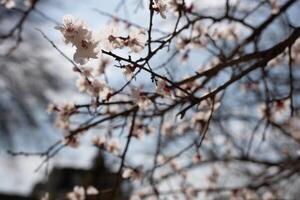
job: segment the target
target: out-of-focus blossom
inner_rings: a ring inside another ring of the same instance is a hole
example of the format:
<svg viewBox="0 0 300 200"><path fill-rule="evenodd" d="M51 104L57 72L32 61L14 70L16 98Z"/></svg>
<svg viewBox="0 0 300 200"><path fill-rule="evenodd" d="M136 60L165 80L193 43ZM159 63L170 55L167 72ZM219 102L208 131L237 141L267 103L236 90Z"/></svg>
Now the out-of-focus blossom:
<svg viewBox="0 0 300 200"><path fill-rule="evenodd" d="M202 159L201 155L198 153L196 154L192 157L192 163L195 164L199 163Z"/></svg>
<svg viewBox="0 0 300 200"><path fill-rule="evenodd" d="M154 0L154 4L153 9L158 12L161 16L162 18L166 19L167 4L165 0Z"/></svg>
<svg viewBox="0 0 300 200"><path fill-rule="evenodd" d="M185 190L183 191L186 196L190 199L193 199L198 196L196 195L198 194L196 190L191 186L189 186L183 189Z"/></svg>
<svg viewBox="0 0 300 200"><path fill-rule="evenodd" d="M160 154L156 157L157 164L158 163L159 164L163 164L166 160L164 156Z"/></svg>
<svg viewBox="0 0 300 200"><path fill-rule="evenodd" d="M141 177L141 173L139 169L135 169L125 168L125 169L122 174L122 177L125 178L133 178L131 179L136 180L140 178Z"/></svg>
<svg viewBox="0 0 300 200"><path fill-rule="evenodd" d="M95 195L99 194L99 191L93 186L88 186L88 188L86 190L86 194L89 195Z"/></svg>
<svg viewBox="0 0 300 200"><path fill-rule="evenodd" d="M158 79L156 83L156 92L161 95L164 96L171 96L171 92L170 88L167 84L165 80L159 79Z"/></svg>
<svg viewBox="0 0 300 200"><path fill-rule="evenodd" d="M272 14L277 14L279 12L280 8L280 6L278 4L277 0L269 0L269 2L271 6L271 10Z"/></svg>
<svg viewBox="0 0 300 200"><path fill-rule="evenodd" d="M15 7L15 5L16 5L14 0L2 0L1 2L1 6L2 5L7 9L11 9Z"/></svg>
<svg viewBox="0 0 300 200"><path fill-rule="evenodd" d="M135 69L135 67L131 64L127 64L129 65L124 66L123 70L123 74L125 75L128 80L130 80L133 76Z"/></svg>
<svg viewBox="0 0 300 200"><path fill-rule="evenodd" d="M76 82L76 85L80 92L82 92L87 91L90 86L90 83L87 78L83 76L79 76L79 77Z"/></svg>
<svg viewBox="0 0 300 200"><path fill-rule="evenodd" d="M118 140L115 138L111 139L108 143L107 150L112 153L115 154L117 154L118 153L120 148L120 144Z"/></svg>
<svg viewBox="0 0 300 200"><path fill-rule="evenodd" d="M100 56L99 63L99 64L96 70L95 75L100 75L104 74L107 67L111 62L111 60L107 58L102 56L101 58Z"/></svg>
<svg viewBox="0 0 300 200"><path fill-rule="evenodd" d="M132 95L136 100L138 106L143 110L144 110L148 109L151 104L151 102L149 98L139 89L133 89L132 91Z"/></svg>
<svg viewBox="0 0 300 200"><path fill-rule="evenodd" d="M124 43L121 37L120 38L120 33L118 28L119 26L120 25L116 23L112 23L108 25L107 25L104 30L102 34L101 35L101 43L103 44L105 49L109 51L120 48L122 48L124 47Z"/></svg>
<svg viewBox="0 0 300 200"><path fill-rule="evenodd" d="M138 121L136 121L135 125L134 125L132 134L133 136L134 137L138 139L143 139L145 134L145 132L142 122Z"/></svg>
<svg viewBox="0 0 300 200"><path fill-rule="evenodd" d="M58 115L55 122L56 126L63 129L68 129L70 124L70 117L76 110L75 104L72 102L68 102L61 105L56 106L58 110Z"/></svg>
<svg viewBox="0 0 300 200"><path fill-rule="evenodd" d="M91 95L95 96L99 96L103 98L104 99L106 99L107 98L109 93L110 93L110 89L107 84L104 81L96 79L92 81L91 86L88 90L88 93Z"/></svg>
<svg viewBox="0 0 300 200"><path fill-rule="evenodd" d="M34 0L25 0L24 3L25 6L27 7L31 7L33 3Z"/></svg>
<svg viewBox="0 0 300 200"><path fill-rule="evenodd" d="M176 159L172 159L170 162L170 166L174 171L175 169L175 171L180 169L180 164L178 160Z"/></svg>
<svg viewBox="0 0 300 200"><path fill-rule="evenodd" d="M68 199L71 200L84 200L86 199L85 195L85 191L84 187L79 186L75 186L73 189L73 191L68 193L67 196Z"/></svg>
<svg viewBox="0 0 300 200"><path fill-rule="evenodd" d="M147 39L145 33L141 30L137 29L133 29L129 34L127 41L125 42L126 46L128 46L133 52L138 53L143 50Z"/></svg>
<svg viewBox="0 0 300 200"><path fill-rule="evenodd" d="M102 149L105 148L106 140L106 138L102 136L103 137L95 136L92 138L92 143L96 146Z"/></svg>

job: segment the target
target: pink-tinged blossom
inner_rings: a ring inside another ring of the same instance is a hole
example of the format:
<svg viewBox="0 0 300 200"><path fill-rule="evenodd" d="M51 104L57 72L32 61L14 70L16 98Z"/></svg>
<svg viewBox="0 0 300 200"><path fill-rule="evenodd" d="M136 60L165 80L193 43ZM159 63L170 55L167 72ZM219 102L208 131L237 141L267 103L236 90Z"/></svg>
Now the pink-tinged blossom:
<svg viewBox="0 0 300 200"><path fill-rule="evenodd" d="M81 64L85 64L89 59L94 58L94 59L98 58L101 53L101 50L99 46L99 40L96 36L87 26L83 21L76 19L73 16L67 15L63 17L63 24L55 27L55 28L61 32L64 38L65 43L67 44L71 43L72 45L76 47L76 51L73 57L74 61L77 63Z"/></svg>
<svg viewBox="0 0 300 200"><path fill-rule="evenodd" d="M174 126L172 122L170 121L168 121L164 123L162 127L162 133L167 136L172 136L173 134Z"/></svg>
<svg viewBox="0 0 300 200"><path fill-rule="evenodd" d="M133 129L132 136L138 139L143 139L145 134L144 126L143 125L141 121L136 121L136 122Z"/></svg>
<svg viewBox="0 0 300 200"><path fill-rule="evenodd" d="M119 25L116 23L112 23L105 27L105 28L102 34L101 35L101 43L103 43L105 49L109 51L120 48L123 48L124 46L124 41L120 36L120 32L118 28Z"/></svg>
<svg viewBox="0 0 300 200"><path fill-rule="evenodd" d="M134 74L135 68L132 64L129 64L123 67L123 73L126 77L128 80L132 79L132 78Z"/></svg>
<svg viewBox="0 0 300 200"><path fill-rule="evenodd" d="M137 105L143 110L144 110L148 109L151 104L151 102L149 98L139 89L133 89L132 91L132 95L136 100Z"/></svg>
<svg viewBox="0 0 300 200"><path fill-rule="evenodd" d="M154 0L154 4L153 9L157 11L161 16L162 18L166 19L167 4L165 0Z"/></svg>
<svg viewBox="0 0 300 200"><path fill-rule="evenodd" d="M126 42L127 46L135 53L137 53L141 52L144 48L147 38L145 33L141 30L137 29L135 29L129 33L128 40Z"/></svg>
<svg viewBox="0 0 300 200"><path fill-rule="evenodd" d="M161 95L164 96L171 96L171 91L165 80L159 79L158 79L156 83L156 92Z"/></svg>
<svg viewBox="0 0 300 200"><path fill-rule="evenodd" d="M101 97L101 98L106 100L111 92L111 90L108 86L105 81L96 79L90 80L87 79L87 77L81 76L77 79L76 84L76 85L80 92L86 92L90 95L96 97Z"/></svg>
<svg viewBox="0 0 300 200"><path fill-rule="evenodd" d="M135 169L125 168L122 174L122 177L126 179L127 178L133 178L131 179L136 180L140 178L141 177L141 173L139 169Z"/></svg>
<svg viewBox="0 0 300 200"><path fill-rule="evenodd" d="M15 7L15 1L13 0L3 0L1 1L1 5L2 5L7 9L11 9Z"/></svg>
<svg viewBox="0 0 300 200"><path fill-rule="evenodd" d="M98 80L96 79L92 81L91 86L88 91L89 94L98 97L96 96L100 96L103 99L107 99L108 96L111 91L109 87L108 86L105 81L101 80Z"/></svg>
<svg viewBox="0 0 300 200"><path fill-rule="evenodd" d="M67 102L60 106L56 106L58 109L58 115L56 119L55 123L58 128L67 129L69 128L70 124L70 117L75 111L76 113L76 108L74 103L72 102Z"/></svg>
<svg viewBox="0 0 300 200"><path fill-rule="evenodd" d="M112 139L108 142L107 149L107 151L110 152L114 154L118 154L118 153L120 149L120 144L118 139L114 138Z"/></svg>
<svg viewBox="0 0 300 200"><path fill-rule="evenodd" d="M90 83L86 77L81 76L77 79L76 84L76 85L80 92L84 92L87 91L90 86Z"/></svg>
<svg viewBox="0 0 300 200"><path fill-rule="evenodd" d="M27 7L31 7L33 3L34 0L25 0L24 3L25 6Z"/></svg>
<svg viewBox="0 0 300 200"><path fill-rule="evenodd" d="M106 138L102 136L101 137L97 136L94 136L92 139L92 143L96 146L102 149L104 149L106 144Z"/></svg>

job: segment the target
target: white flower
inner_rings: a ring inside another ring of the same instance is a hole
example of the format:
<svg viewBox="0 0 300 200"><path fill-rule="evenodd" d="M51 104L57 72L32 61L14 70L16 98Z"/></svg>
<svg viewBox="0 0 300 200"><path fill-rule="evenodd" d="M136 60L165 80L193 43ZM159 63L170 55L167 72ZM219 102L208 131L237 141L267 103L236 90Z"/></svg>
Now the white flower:
<svg viewBox="0 0 300 200"><path fill-rule="evenodd" d="M91 186L89 186L86 190L87 195L95 195L99 194L99 192L95 187Z"/></svg>
<svg viewBox="0 0 300 200"><path fill-rule="evenodd" d="M112 61L109 59L105 57L100 57L99 62L99 64L95 72L95 75L100 75L105 74L105 71L107 67Z"/></svg>
<svg viewBox="0 0 300 200"><path fill-rule="evenodd" d="M165 163L166 160L164 156L162 155L158 155L156 159L157 163L161 165L161 164Z"/></svg>
<svg viewBox="0 0 300 200"><path fill-rule="evenodd" d="M11 9L15 7L15 1L13 0L2 0L1 3L2 6L3 4L6 9Z"/></svg>
<svg viewBox="0 0 300 200"><path fill-rule="evenodd" d="M63 24L55 27L58 30L63 34L65 43L67 44L71 43L72 45L76 47L76 51L73 57L74 61L77 63L81 64L85 64L89 59L94 58L98 58L101 52L101 50L99 47L99 39L97 39L94 33L87 27L83 21L76 19L73 16L67 15L63 17Z"/></svg>
<svg viewBox="0 0 300 200"><path fill-rule="evenodd" d="M138 139L143 139L145 134L145 129L144 131L142 122L138 121L137 121L134 126L132 135Z"/></svg>
<svg viewBox="0 0 300 200"><path fill-rule="evenodd" d="M102 38L101 41L104 45L105 48L110 51L119 48L123 48L124 46L124 39L123 41L120 37L120 33L118 27L119 25L116 23L111 23L110 25L106 26L102 34L101 33Z"/></svg>
<svg viewBox="0 0 300 200"><path fill-rule="evenodd" d="M162 18L166 19L167 4L166 4L164 0L154 0L154 6L153 8L160 14Z"/></svg>
<svg viewBox="0 0 300 200"><path fill-rule="evenodd" d="M89 59L94 58L94 59L98 58L101 52L101 50L98 46L99 41L96 40L92 37L87 37L86 39L82 39L81 42L82 43L78 46L76 46L77 48L75 53L73 57L74 61L82 65L86 63Z"/></svg>
<svg viewBox="0 0 300 200"><path fill-rule="evenodd" d="M156 92L161 95L164 96L171 96L171 91L167 84L165 80L159 79L158 79L156 83Z"/></svg>
<svg viewBox="0 0 300 200"><path fill-rule="evenodd" d="M123 171L122 176L124 179L129 178L132 176L133 172L133 170L129 168L127 168Z"/></svg>
<svg viewBox="0 0 300 200"><path fill-rule="evenodd" d="M136 100L137 104L142 110L146 110L151 105L151 101L150 100L141 90L137 89L133 89L132 91L132 95Z"/></svg>
<svg viewBox="0 0 300 200"><path fill-rule="evenodd" d="M111 91L109 87L107 85L105 81L95 79L91 82L91 86L89 87L88 92L89 94L95 96L99 96L103 98L104 99L106 99Z"/></svg>
<svg viewBox="0 0 300 200"><path fill-rule="evenodd" d="M143 50L147 39L145 34L142 30L136 29L135 29L129 33L128 41L126 43L127 45L133 52L138 53Z"/></svg>
<svg viewBox="0 0 300 200"><path fill-rule="evenodd" d="M31 7L33 2L33 0L25 0L24 3L25 6L27 7Z"/></svg>
<svg viewBox="0 0 300 200"><path fill-rule="evenodd" d="M81 76L77 79L76 84L76 85L80 92L86 92L91 95L97 97L99 96L104 99L108 99L107 98L111 92L111 90L108 86L105 81L101 80L95 79L91 81L86 78L88 77Z"/></svg>
<svg viewBox="0 0 300 200"><path fill-rule="evenodd" d="M67 102L60 106L57 106L59 111L58 116L56 119L55 123L58 128L67 129L69 128L70 122L69 123L71 114L73 114L76 110L75 104L72 102Z"/></svg>
<svg viewBox="0 0 300 200"><path fill-rule="evenodd" d="M95 136L92 138L92 143L98 147L103 148L104 148L106 142L106 138L102 136L103 137Z"/></svg>
<svg viewBox="0 0 300 200"><path fill-rule="evenodd" d="M85 191L84 187L79 186L75 186L73 189L73 191L68 193L67 196L68 199L71 200L85 200Z"/></svg>
<svg viewBox="0 0 300 200"><path fill-rule="evenodd" d="M202 158L200 154L198 153L194 155L192 159L192 163L195 164L199 163L200 162Z"/></svg>
<svg viewBox="0 0 300 200"><path fill-rule="evenodd" d="M125 75L128 80L132 79L134 73L135 67L131 64L127 64L129 65L124 66L123 70L123 74Z"/></svg>
<svg viewBox="0 0 300 200"><path fill-rule="evenodd" d="M86 77L81 76L77 79L76 84L76 85L80 92L84 92L87 91L90 85L90 84Z"/></svg>
<svg viewBox="0 0 300 200"><path fill-rule="evenodd" d="M180 164L178 160L174 159L173 158L170 162L170 166L174 171L179 170L180 166Z"/></svg>
<svg viewBox="0 0 300 200"><path fill-rule="evenodd" d="M117 154L119 150L120 146L119 141L115 138L111 139L108 143L108 145L107 150L112 153L115 154Z"/></svg>

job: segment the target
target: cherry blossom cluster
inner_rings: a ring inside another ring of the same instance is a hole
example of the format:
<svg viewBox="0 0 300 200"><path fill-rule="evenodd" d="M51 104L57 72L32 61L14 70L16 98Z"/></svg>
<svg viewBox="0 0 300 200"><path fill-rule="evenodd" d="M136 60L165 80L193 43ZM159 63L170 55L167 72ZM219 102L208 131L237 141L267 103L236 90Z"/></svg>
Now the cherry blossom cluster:
<svg viewBox="0 0 300 200"><path fill-rule="evenodd" d="M0 4L2 5L7 9L11 9L15 7L16 5L16 4L15 0L1 0L1 3ZM31 7L33 0L25 0L23 1L25 6L27 7Z"/></svg>

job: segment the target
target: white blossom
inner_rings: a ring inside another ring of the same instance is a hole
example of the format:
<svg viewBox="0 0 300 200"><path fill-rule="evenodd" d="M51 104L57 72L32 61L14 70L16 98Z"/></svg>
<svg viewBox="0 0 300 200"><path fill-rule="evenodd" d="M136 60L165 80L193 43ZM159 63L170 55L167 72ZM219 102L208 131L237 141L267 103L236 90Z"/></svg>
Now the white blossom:
<svg viewBox="0 0 300 200"><path fill-rule="evenodd" d="M124 66L123 70L123 74L125 75L128 80L132 79L132 78L134 74L135 67L131 64L127 64L129 65Z"/></svg>
<svg viewBox="0 0 300 200"><path fill-rule="evenodd" d="M133 52L138 53L143 50L147 39L145 34L142 30L136 29L134 29L134 30L130 32L128 38L127 45Z"/></svg>
<svg viewBox="0 0 300 200"><path fill-rule="evenodd" d="M16 5L14 0L2 0L1 2L1 6L2 5L7 9L11 9L15 7L15 5Z"/></svg>
<svg viewBox="0 0 300 200"><path fill-rule="evenodd" d="M129 178L132 176L133 172L133 170L129 168L127 168L123 171L122 176L124 179Z"/></svg>
<svg viewBox="0 0 300 200"><path fill-rule="evenodd" d="M101 35L101 41L106 49L110 51L116 49L125 47L124 46L124 42L120 37L120 33L118 28L118 24L114 23L112 23L105 27L105 28L102 34Z"/></svg>
<svg viewBox="0 0 300 200"><path fill-rule="evenodd" d="M167 84L165 80L159 79L158 79L156 83L156 92L161 95L164 96L171 96L171 91Z"/></svg>
<svg viewBox="0 0 300 200"><path fill-rule="evenodd" d="M33 3L33 0L25 0L24 3L25 6L27 7L31 7Z"/></svg>
<svg viewBox="0 0 300 200"><path fill-rule="evenodd" d="M106 138L102 136L101 137L97 136L94 136L92 139L92 143L98 147L103 148L105 146L106 142Z"/></svg>
<svg viewBox="0 0 300 200"><path fill-rule="evenodd" d="M108 143L107 150L112 153L115 154L117 154L120 148L120 144L118 140L115 138L111 139Z"/></svg>
<svg viewBox="0 0 300 200"><path fill-rule="evenodd" d="M69 122L71 114L72 114L76 111L75 104L72 102L68 102L61 105L62 106L57 106L59 111L58 115L56 119L55 123L58 128L67 129L69 128L70 122Z"/></svg>
<svg viewBox="0 0 300 200"><path fill-rule="evenodd" d="M70 15L66 15L63 19L63 24L55 27L55 28L61 32L64 38L65 43L67 44L71 43L72 45L76 47L76 51L73 57L74 61L77 63L81 64L85 64L89 59L94 58L98 58L101 52L101 50L99 46L99 39L97 39L96 34L91 31L83 21L76 19L72 16Z"/></svg>
<svg viewBox="0 0 300 200"><path fill-rule="evenodd" d="M71 200L84 200L86 199L85 195L85 191L84 187L79 186L75 186L73 189L73 191L68 193L67 196L68 199Z"/></svg>
<svg viewBox="0 0 300 200"><path fill-rule="evenodd" d="M151 104L151 102L149 98L139 89L133 89L132 91L132 95L136 100L138 106L143 110L144 110L148 109Z"/></svg>
<svg viewBox="0 0 300 200"><path fill-rule="evenodd" d="M77 79L76 84L76 85L80 92L84 92L87 91L90 86L90 84L86 77L81 76Z"/></svg>
<svg viewBox="0 0 300 200"><path fill-rule="evenodd" d="M164 0L154 0L154 6L153 8L160 14L162 18L166 19L167 4L166 3Z"/></svg>
<svg viewBox="0 0 300 200"><path fill-rule="evenodd" d="M95 195L99 194L99 191L93 186L88 186L88 188L86 190L86 194L89 195Z"/></svg>

